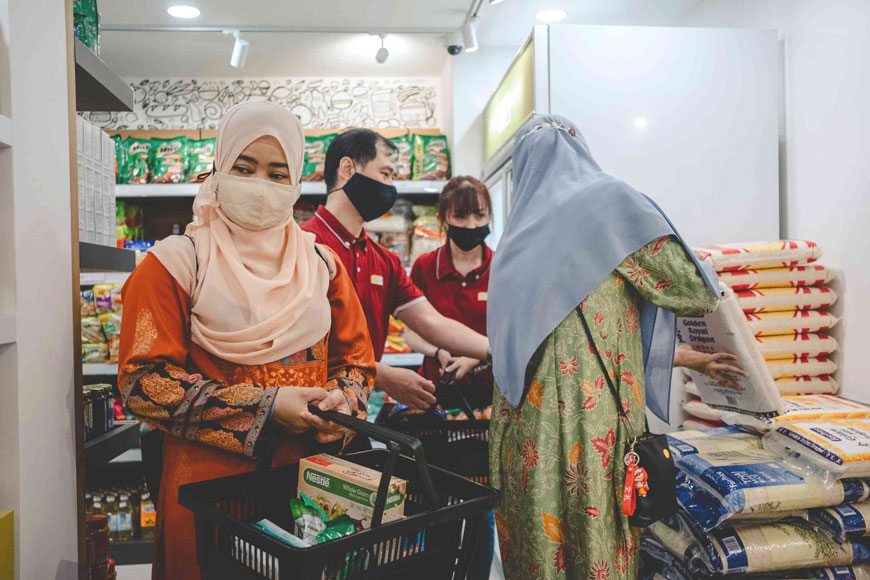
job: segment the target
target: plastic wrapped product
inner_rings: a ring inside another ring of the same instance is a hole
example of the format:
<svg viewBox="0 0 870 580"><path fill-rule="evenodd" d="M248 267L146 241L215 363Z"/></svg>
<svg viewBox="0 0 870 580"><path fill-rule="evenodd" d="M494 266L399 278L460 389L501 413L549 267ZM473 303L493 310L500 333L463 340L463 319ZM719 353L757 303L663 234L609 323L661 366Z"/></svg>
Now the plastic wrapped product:
<svg viewBox="0 0 870 580"><path fill-rule="evenodd" d="M793 240L782 240L764 243L736 243L720 244L697 249L702 258L710 262L718 272L730 271L790 267L805 265L816 261L822 254L821 249L813 241Z"/></svg>
<svg viewBox="0 0 870 580"><path fill-rule="evenodd" d="M150 152L151 157L150 162L152 172L151 183L180 183L185 181L186 170L188 158L187 151L187 138L182 136L169 139L152 139L152 146Z"/></svg>
<svg viewBox="0 0 870 580"><path fill-rule="evenodd" d="M81 290L80 309L80 316L85 317L96 316L97 312L96 307L93 290L91 289L84 290Z"/></svg>
<svg viewBox="0 0 870 580"><path fill-rule="evenodd" d="M793 336L781 336L755 337L763 357L767 360L793 359L795 357L807 357L816 358L820 356L826 356L838 350L839 344L835 339L825 334L800 334Z"/></svg>
<svg viewBox="0 0 870 580"><path fill-rule="evenodd" d="M815 377L834 374L838 370L838 366L836 362L826 357L811 358L807 357L795 357L791 360L784 360L766 361L769 372L774 379L800 377Z"/></svg>
<svg viewBox="0 0 870 580"><path fill-rule="evenodd" d="M415 262L417 258L421 255L435 250L445 243L445 236L440 224L435 216L421 216L414 221L414 231L412 241L411 263Z"/></svg>
<svg viewBox="0 0 870 580"><path fill-rule="evenodd" d="M823 332L831 329L839 322L838 318L826 311L814 310L798 310L796 311L766 312L745 315L751 330L755 336L797 335L806 333Z"/></svg>
<svg viewBox="0 0 870 580"><path fill-rule="evenodd" d="M192 140L188 141L187 150L187 158L186 181L191 182L197 182L200 174L210 172L213 166L215 154L216 140L214 137L201 140Z"/></svg>
<svg viewBox="0 0 870 580"><path fill-rule="evenodd" d="M447 138L441 135L432 136L413 134L413 163L412 180L445 180L450 178L450 163Z"/></svg>
<svg viewBox="0 0 870 580"><path fill-rule="evenodd" d="M81 337L82 343L105 343L106 339L100 321L99 317L85 317L81 319Z"/></svg>
<svg viewBox="0 0 870 580"><path fill-rule="evenodd" d="M90 344L82 344L82 363L105 363L108 359L109 354L107 344L104 343L100 344Z"/></svg>
<svg viewBox="0 0 870 580"><path fill-rule="evenodd" d="M140 139L129 137L124 140L125 154L127 161L127 169L128 183L133 184L147 184L150 180L151 174L149 164L150 152L153 142L149 139Z"/></svg>
<svg viewBox="0 0 870 580"><path fill-rule="evenodd" d="M763 450L761 436L743 430L737 427L722 427L712 429L679 431L667 434L669 448L675 460L685 455L704 453L751 450Z"/></svg>
<svg viewBox="0 0 870 580"><path fill-rule="evenodd" d="M802 395L825 394L836 395L839 391L839 383L833 378L827 375L816 377L788 377L780 378L775 380L776 385L782 395Z"/></svg>
<svg viewBox="0 0 870 580"><path fill-rule="evenodd" d="M784 461L776 454L765 450L754 450L731 451L684 455L676 460L677 466L684 472L691 483L711 493L721 505L718 516L718 524L738 513L759 513L780 512L838 505L847 502L862 501L870 495L870 488L860 479L843 479L826 486L822 478L814 475L808 471L799 472Z"/></svg>
<svg viewBox="0 0 870 580"><path fill-rule="evenodd" d="M825 287L806 287L804 288L775 288L759 290L751 290L736 292L737 301L744 312L748 314L766 312L825 309L831 307L838 299L837 293L832 289Z"/></svg>
<svg viewBox="0 0 870 580"><path fill-rule="evenodd" d="M657 522L649 526L649 531L656 540L671 553L682 560L685 560L690 552L692 546L696 544L696 540L693 532L685 521L683 513L679 513L665 520Z"/></svg>
<svg viewBox="0 0 870 580"><path fill-rule="evenodd" d="M329 147L337 135L334 133L313 137L305 137L305 156L304 160L302 181L323 181L326 154Z"/></svg>
<svg viewBox="0 0 870 580"><path fill-rule="evenodd" d="M111 312L98 315L100 321L103 333L108 341L115 339L120 337L121 325L121 314L116 312ZM88 341L92 343L96 341Z"/></svg>
<svg viewBox="0 0 870 580"><path fill-rule="evenodd" d="M102 284L93 286L93 291L96 305L96 309L99 314L114 312L121 312L122 308L121 297L121 293L122 285L118 284Z"/></svg>
<svg viewBox="0 0 870 580"><path fill-rule="evenodd" d="M643 537L640 541L641 570L644 578L657 579L662 578L666 580L694 580L694 576L686 565L685 562L672 553L659 541L650 537Z"/></svg>
<svg viewBox="0 0 870 580"><path fill-rule="evenodd" d="M834 271L821 265L812 265L787 268L773 268L724 272L719 273L720 280L728 285L735 291L747 290L761 288L819 286L829 283L834 279Z"/></svg>
<svg viewBox="0 0 870 580"><path fill-rule="evenodd" d="M787 424L809 421L827 421L831 419L854 418L870 418L870 406L831 395L800 395L796 396L783 396L784 412L781 416L765 418L736 413L727 412L722 415L722 420L731 425L742 425L765 431L771 430Z"/></svg>
<svg viewBox="0 0 870 580"><path fill-rule="evenodd" d="M129 164L128 151L125 145L125 140L119 135L114 135L110 137L115 145L115 164L116 184L125 184L129 183L130 176L129 173Z"/></svg>
<svg viewBox="0 0 870 580"><path fill-rule="evenodd" d="M754 573L825 566L839 566L870 560L870 551L863 542L858 541L839 544L823 533L815 530L806 523L788 521L772 524L727 526L713 531L699 538L697 554L703 562L707 573L726 574ZM698 560L693 557L692 562L693 567Z"/></svg>
<svg viewBox="0 0 870 580"><path fill-rule="evenodd" d="M821 529L827 532L835 539L840 542L845 542L848 538L863 537L870 535L870 527L868 523L870 519L870 502L846 504L829 508L813 510L811 512L813 519Z"/></svg>
<svg viewBox="0 0 870 580"><path fill-rule="evenodd" d="M792 456L797 455L799 459L832 474L837 478L848 477L870 477L870 419L834 419L825 421L798 422L779 427L765 435L763 442L766 449L778 454Z"/></svg>
<svg viewBox="0 0 870 580"><path fill-rule="evenodd" d="M702 400L711 407L723 410L754 414L760 416L775 416L783 411L781 398L756 343L753 335L732 291L720 283L723 297L716 311L700 317L677 317L677 338L680 344L687 345L696 350L709 353L727 352L735 355L741 368L747 372L747 377L726 372L724 378L715 378L691 369L686 370L697 387Z"/></svg>
<svg viewBox="0 0 870 580"><path fill-rule="evenodd" d="M412 176L413 148L409 134L389 139L398 149L396 164L396 180L410 180Z"/></svg>
<svg viewBox="0 0 870 580"><path fill-rule="evenodd" d="M694 417L707 421L717 422L721 421L721 417L722 411L712 408L699 399L695 399L686 402L682 405L685 412Z"/></svg>
<svg viewBox="0 0 870 580"><path fill-rule="evenodd" d="M681 426L681 429L688 430L697 430L721 428L725 426L724 422L717 422L707 421L692 417L690 417L685 420Z"/></svg>

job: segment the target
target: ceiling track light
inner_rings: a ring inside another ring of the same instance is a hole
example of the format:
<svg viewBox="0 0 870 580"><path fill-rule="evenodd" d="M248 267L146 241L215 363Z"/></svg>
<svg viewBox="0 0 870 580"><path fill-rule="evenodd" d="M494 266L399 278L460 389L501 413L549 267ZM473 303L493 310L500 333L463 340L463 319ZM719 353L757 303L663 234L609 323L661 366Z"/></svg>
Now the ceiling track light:
<svg viewBox="0 0 870 580"><path fill-rule="evenodd" d="M462 33L464 49L465 53L471 53L476 52L479 48L477 36L477 23L478 19L473 17L466 20L462 27Z"/></svg>
<svg viewBox="0 0 870 580"><path fill-rule="evenodd" d="M235 68L241 68L245 66L246 61L250 44L249 41L241 38L239 30L224 30L223 34L233 36L235 40L233 50L230 61L231 66Z"/></svg>
<svg viewBox="0 0 870 580"><path fill-rule="evenodd" d="M376 62L379 64L384 64L388 59L390 54L388 49L384 46L384 42L387 35L383 33L378 35L381 41L381 45L379 49L376 54Z"/></svg>

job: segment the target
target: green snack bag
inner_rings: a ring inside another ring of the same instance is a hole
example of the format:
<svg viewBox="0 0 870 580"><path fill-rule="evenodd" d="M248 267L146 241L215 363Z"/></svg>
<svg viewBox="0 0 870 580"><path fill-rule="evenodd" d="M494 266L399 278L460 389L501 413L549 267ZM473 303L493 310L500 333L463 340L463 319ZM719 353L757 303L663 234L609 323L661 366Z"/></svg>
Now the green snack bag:
<svg viewBox="0 0 870 580"><path fill-rule="evenodd" d="M128 153L125 144L125 140L119 135L113 135L111 138L115 145L115 168L116 184L125 184L129 183L130 176L129 173L129 164Z"/></svg>
<svg viewBox="0 0 870 580"><path fill-rule="evenodd" d="M325 529L316 536L316 542L321 543L346 536L355 533L356 529L354 522L348 515L344 514L327 522Z"/></svg>
<svg viewBox="0 0 870 580"><path fill-rule="evenodd" d="M188 141L188 155L187 182L197 182L199 174L211 171L214 162L216 142L216 138L210 138L197 141Z"/></svg>
<svg viewBox="0 0 870 580"><path fill-rule="evenodd" d="M151 183L179 183L184 182L187 153L187 138L182 136L169 139L152 139L150 155L152 174Z"/></svg>
<svg viewBox="0 0 870 580"><path fill-rule="evenodd" d="M141 139L129 137L124 142L124 146L129 165L128 167L129 173L128 183L133 184L147 184L150 180L150 171L148 163L153 142L149 139Z"/></svg>
<svg viewBox="0 0 870 580"><path fill-rule="evenodd" d="M290 504L291 514L296 525L296 529L297 535L307 542L312 544L317 543L317 537L326 527L327 516L320 507L304 494L301 494L303 499L291 499Z"/></svg>
<svg viewBox="0 0 870 580"><path fill-rule="evenodd" d="M303 172L302 181L323 181L326 152L337 134L328 134L317 137L305 137L305 159L303 167Z"/></svg>
<svg viewBox="0 0 870 580"><path fill-rule="evenodd" d="M412 176L412 170L413 150L411 140L409 134L389 139L398 149L396 164L396 180L410 180Z"/></svg>
<svg viewBox="0 0 870 580"><path fill-rule="evenodd" d="M413 165L412 180L445 180L449 178L450 172L450 165L447 138L441 135L431 136L417 134L413 136Z"/></svg>

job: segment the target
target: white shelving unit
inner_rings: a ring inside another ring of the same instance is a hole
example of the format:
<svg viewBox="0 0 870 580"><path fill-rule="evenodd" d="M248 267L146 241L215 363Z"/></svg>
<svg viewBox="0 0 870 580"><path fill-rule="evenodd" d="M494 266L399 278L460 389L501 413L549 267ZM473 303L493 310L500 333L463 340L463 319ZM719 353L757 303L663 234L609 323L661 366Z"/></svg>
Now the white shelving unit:
<svg viewBox="0 0 870 580"><path fill-rule="evenodd" d="M381 362L390 366L397 367L403 367L414 368L418 367L423 363L424 357L421 353L407 353L405 354L384 354Z"/></svg>
<svg viewBox="0 0 870 580"><path fill-rule="evenodd" d="M16 317L13 315L4 315L0 314L0 346L15 343L17 334L16 321Z"/></svg>
<svg viewBox="0 0 870 580"><path fill-rule="evenodd" d="M87 286L101 284L124 284L129 276L130 272L80 272L80 284L83 286Z"/></svg>
<svg viewBox="0 0 870 580"><path fill-rule="evenodd" d="M116 185L116 198L152 198L175 197L194 197L199 189L199 183L182 183L180 184L155 184L133 185ZM436 195L440 193L447 181L397 181L394 182L400 195ZM302 195L319 196L326 195L326 187L324 182L302 182Z"/></svg>
<svg viewBox="0 0 870 580"><path fill-rule="evenodd" d="M112 363L86 363L82 365L83 369L83 376L116 376L118 373L118 364Z"/></svg>
<svg viewBox="0 0 870 580"><path fill-rule="evenodd" d="M0 149L7 148L12 146L12 124L10 118L0 114Z"/></svg>

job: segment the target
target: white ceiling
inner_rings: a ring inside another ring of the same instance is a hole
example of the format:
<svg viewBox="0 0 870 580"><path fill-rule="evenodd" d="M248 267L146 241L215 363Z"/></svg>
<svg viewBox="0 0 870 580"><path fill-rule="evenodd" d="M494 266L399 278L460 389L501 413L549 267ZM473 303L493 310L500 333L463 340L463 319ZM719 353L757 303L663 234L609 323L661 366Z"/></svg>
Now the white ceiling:
<svg viewBox="0 0 870 580"><path fill-rule="evenodd" d="M329 76L440 76L448 59L441 31L459 30L472 0L243 0L100 0L103 31L101 39L103 59L124 77ZM701 0L505 0L494 7L484 0L480 14L479 37L481 46L520 46L536 22L535 15L540 9L558 7L570 13L564 23L587 24L671 25ZM260 32L243 34L251 42L246 67L234 70L228 63L234 40L217 32L112 30L118 28L162 28L175 26L228 27L291 27L295 29L346 29L368 31L429 31L433 34L390 34L385 42L392 55L384 66L376 63L374 58L380 39L365 33L345 34ZM165 8L178 3L197 5L203 12L198 19L181 20L170 17Z"/></svg>

